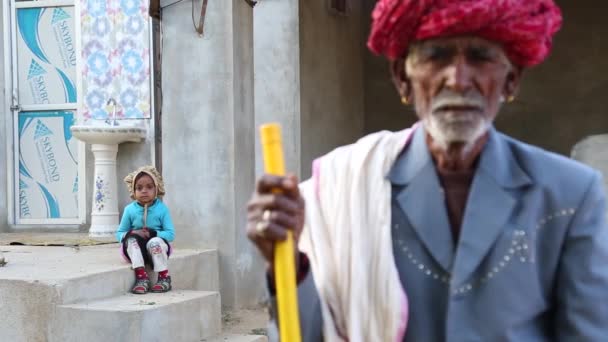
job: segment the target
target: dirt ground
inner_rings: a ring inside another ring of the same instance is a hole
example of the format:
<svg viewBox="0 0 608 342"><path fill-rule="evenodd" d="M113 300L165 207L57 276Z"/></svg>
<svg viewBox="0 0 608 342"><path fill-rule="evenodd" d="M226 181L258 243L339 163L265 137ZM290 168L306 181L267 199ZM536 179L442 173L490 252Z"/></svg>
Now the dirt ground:
<svg viewBox="0 0 608 342"><path fill-rule="evenodd" d="M268 314L266 309L262 307L257 308L235 310L229 311L225 311L222 316L223 324L223 332L231 334L244 334L263 335L267 335Z"/></svg>

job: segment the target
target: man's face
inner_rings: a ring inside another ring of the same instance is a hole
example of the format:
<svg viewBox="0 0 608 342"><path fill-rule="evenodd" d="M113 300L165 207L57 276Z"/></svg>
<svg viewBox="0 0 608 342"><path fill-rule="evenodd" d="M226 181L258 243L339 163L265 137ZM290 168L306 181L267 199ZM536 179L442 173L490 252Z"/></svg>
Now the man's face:
<svg viewBox="0 0 608 342"><path fill-rule="evenodd" d="M519 70L512 66L500 45L477 37L455 37L429 40L415 44L411 49L405 64L405 72L409 81L410 92L417 114L423 122L427 131L435 141L445 146L455 143L471 144L486 132L495 118L500 107L501 99L512 94L519 79Z"/></svg>
<svg viewBox="0 0 608 342"><path fill-rule="evenodd" d="M143 205L147 204L151 204L154 200L156 196L156 187L154 182L152 178L148 175L143 175L137 179L135 186L135 197L138 202Z"/></svg>

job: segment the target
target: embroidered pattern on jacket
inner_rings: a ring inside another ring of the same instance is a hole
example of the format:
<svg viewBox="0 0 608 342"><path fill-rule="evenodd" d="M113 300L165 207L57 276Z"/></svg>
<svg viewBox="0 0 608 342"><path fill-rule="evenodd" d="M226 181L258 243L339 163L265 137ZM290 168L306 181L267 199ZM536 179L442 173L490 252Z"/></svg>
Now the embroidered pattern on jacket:
<svg viewBox="0 0 608 342"><path fill-rule="evenodd" d="M514 230L510 248L507 251L491 269L483 275L453 290L453 294L464 294L480 286L496 277L508 265L514 261L518 261L522 263L535 263L535 259L533 251L531 247L531 239L526 231L522 230ZM438 270L423 263L417 259L403 239L397 239L397 246L406 254L408 260L420 271L427 276L432 278L445 284L449 284L451 277L450 273ZM576 213L575 209L571 208L558 211L545 217L537 222L535 229L538 232L549 223L559 218L572 216ZM393 226L394 230L399 230L399 224Z"/></svg>

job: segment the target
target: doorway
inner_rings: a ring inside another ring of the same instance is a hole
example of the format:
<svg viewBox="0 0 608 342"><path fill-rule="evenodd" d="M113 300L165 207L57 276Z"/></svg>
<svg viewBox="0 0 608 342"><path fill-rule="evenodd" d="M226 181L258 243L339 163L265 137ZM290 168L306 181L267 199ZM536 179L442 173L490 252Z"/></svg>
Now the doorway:
<svg viewBox="0 0 608 342"><path fill-rule="evenodd" d="M79 76L77 72L79 63L78 24L78 9L75 0L21 1L11 0L4 10L5 30L5 56L7 111L12 128L7 134L8 146L12 146L7 163L9 178L9 222L17 228L32 225L74 225L84 223L85 209L78 159L80 144L71 134L70 129L75 120L78 103Z"/></svg>

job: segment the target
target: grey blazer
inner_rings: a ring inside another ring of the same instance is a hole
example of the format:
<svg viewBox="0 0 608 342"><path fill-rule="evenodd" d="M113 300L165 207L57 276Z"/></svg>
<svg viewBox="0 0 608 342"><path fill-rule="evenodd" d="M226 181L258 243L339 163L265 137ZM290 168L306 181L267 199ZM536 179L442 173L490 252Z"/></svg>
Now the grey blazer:
<svg viewBox="0 0 608 342"><path fill-rule="evenodd" d="M388 177L393 186L392 197L393 248L400 278L408 297L410 315L404 341L608 341L608 226L605 214L605 201L600 174L590 168L571 160L512 139L492 129L489 140L482 153L469 194L459 241L453 242L441 187L424 138L424 132L422 127L415 132L411 142L395 163ZM322 319L318 296L314 284L314 274L310 274L298 289L303 341L322 341Z"/></svg>

